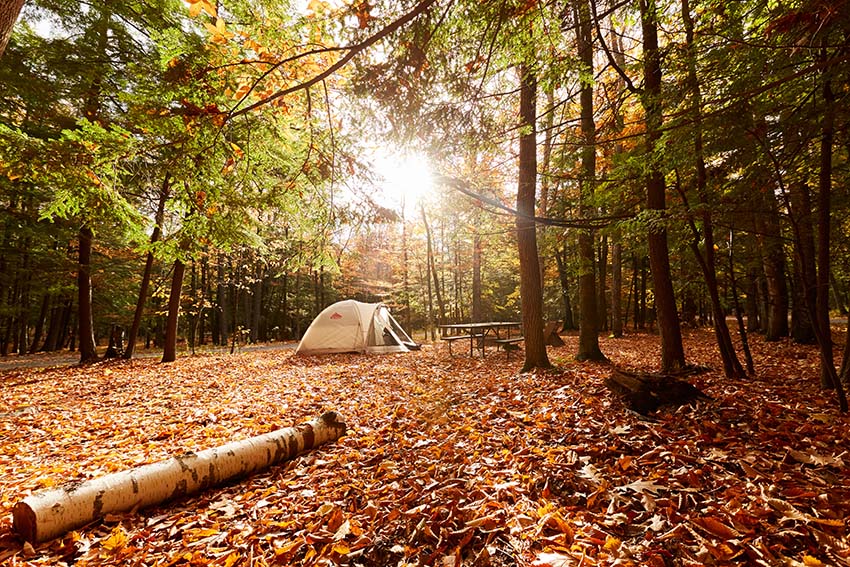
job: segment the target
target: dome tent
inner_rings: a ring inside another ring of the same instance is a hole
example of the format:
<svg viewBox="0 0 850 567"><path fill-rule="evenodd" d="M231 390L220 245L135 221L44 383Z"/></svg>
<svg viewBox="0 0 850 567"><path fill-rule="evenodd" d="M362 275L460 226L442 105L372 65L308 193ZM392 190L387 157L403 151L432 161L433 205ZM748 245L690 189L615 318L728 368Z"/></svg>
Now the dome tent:
<svg viewBox="0 0 850 567"><path fill-rule="evenodd" d="M305 333L296 350L296 354L322 354L351 352L374 353L406 352L418 347L391 315L388 307L382 303L365 303L353 300L345 300L333 304L323 310L313 321Z"/></svg>

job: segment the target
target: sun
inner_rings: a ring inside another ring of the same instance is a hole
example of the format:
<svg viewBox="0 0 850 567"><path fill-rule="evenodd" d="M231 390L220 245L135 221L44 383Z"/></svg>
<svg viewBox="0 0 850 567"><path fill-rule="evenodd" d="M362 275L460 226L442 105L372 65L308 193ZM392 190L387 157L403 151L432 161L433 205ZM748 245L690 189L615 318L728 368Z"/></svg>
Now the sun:
<svg viewBox="0 0 850 567"><path fill-rule="evenodd" d="M422 199L434 190L434 174L430 163L425 156L417 152L381 152L376 155L374 163L378 178L377 183L385 197L407 208L416 206Z"/></svg>

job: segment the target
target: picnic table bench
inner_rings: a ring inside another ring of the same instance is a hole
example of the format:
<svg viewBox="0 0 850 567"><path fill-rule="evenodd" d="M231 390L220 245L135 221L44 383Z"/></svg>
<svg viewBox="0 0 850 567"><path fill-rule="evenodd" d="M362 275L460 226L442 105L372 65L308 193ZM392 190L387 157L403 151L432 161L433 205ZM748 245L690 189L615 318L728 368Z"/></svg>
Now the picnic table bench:
<svg viewBox="0 0 850 567"><path fill-rule="evenodd" d="M483 334L471 334L454 335L450 336L441 336L440 339L448 342L449 350L449 354L452 354L451 346L454 341L463 340L467 339L470 340L470 356L473 352L473 345L475 340L484 338Z"/></svg>

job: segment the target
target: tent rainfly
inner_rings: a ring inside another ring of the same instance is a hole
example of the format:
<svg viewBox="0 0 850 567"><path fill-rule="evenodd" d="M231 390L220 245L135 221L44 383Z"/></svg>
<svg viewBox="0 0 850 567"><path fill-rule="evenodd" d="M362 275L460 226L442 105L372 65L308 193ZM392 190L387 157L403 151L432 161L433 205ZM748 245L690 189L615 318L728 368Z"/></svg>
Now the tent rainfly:
<svg viewBox="0 0 850 567"><path fill-rule="evenodd" d="M333 304L326 308L313 320L296 349L296 354L320 354L353 352L366 353L381 353L404 352L420 348L409 336L392 316L387 306L381 303L365 303L353 300L345 300Z"/></svg>

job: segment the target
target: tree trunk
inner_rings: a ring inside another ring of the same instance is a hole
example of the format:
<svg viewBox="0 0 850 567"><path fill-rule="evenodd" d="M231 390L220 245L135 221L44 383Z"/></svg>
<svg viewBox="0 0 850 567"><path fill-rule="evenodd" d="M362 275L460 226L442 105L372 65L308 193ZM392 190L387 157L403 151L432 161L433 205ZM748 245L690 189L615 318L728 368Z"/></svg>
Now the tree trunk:
<svg viewBox="0 0 850 567"><path fill-rule="evenodd" d="M525 360L522 371L527 372L534 368L547 368L551 367L547 354L543 331L543 311L542 288L534 218L535 208L537 162L536 155L536 78L532 70L523 65L520 69L520 124L518 188L517 193L517 207L518 214L516 218L518 254L520 265L520 287L522 319L525 349Z"/></svg>
<svg viewBox="0 0 850 567"><path fill-rule="evenodd" d="M821 387L829 389L836 389L840 399L844 398L843 390L835 370L832 335L829 317L830 259L830 217L832 173L832 161L835 113L835 97L831 87L831 78L826 74L822 91L824 103L820 150L819 186L817 205L817 234L818 238L817 257L816 300L814 320L816 337L819 345L821 361ZM842 403L842 411L847 411L847 403L845 399ZM822 60L826 60L826 46L822 51Z"/></svg>
<svg viewBox="0 0 850 567"><path fill-rule="evenodd" d="M44 542L107 515L124 512L153 505L208 489L213 486L263 470L279 462L293 458L301 453L338 439L346 433L346 426L332 410L299 426L290 427L195 453L191 452L163 461L108 475L77 484L34 494L17 503L13 510L13 527L22 538L31 543Z"/></svg>
<svg viewBox="0 0 850 567"><path fill-rule="evenodd" d="M760 331L762 327L759 307L760 301L758 283L758 273L753 268L749 268L747 275L747 285L745 309L747 316L747 331L751 333Z"/></svg>
<svg viewBox="0 0 850 567"><path fill-rule="evenodd" d="M251 343L257 343L260 336L260 330L263 320L262 302L264 287L264 280L265 276L262 264L258 262L255 274L256 279L253 286L253 293L251 297L251 309L252 311L250 335Z"/></svg>
<svg viewBox="0 0 850 567"><path fill-rule="evenodd" d="M598 331L605 332L609 330L607 299L607 292L608 258L609 252L608 239L606 235L602 235L600 239L598 259L596 272L598 277L597 294L597 319Z"/></svg>
<svg viewBox="0 0 850 567"><path fill-rule="evenodd" d="M764 323L765 341L778 341L789 335L788 315L789 297L786 279L785 256L783 249L780 223L776 200L772 187L756 192L761 200L760 213L755 215L756 238L760 249L762 260L762 266L767 286L767 317Z"/></svg>
<svg viewBox="0 0 850 567"><path fill-rule="evenodd" d="M217 282L218 316L218 323L217 327L219 340L218 345L227 346L231 330L230 319L230 307L229 294L227 284L228 276L225 271L227 267L225 261L225 255L221 252L218 256ZM296 286L296 294L299 290Z"/></svg>
<svg viewBox="0 0 850 567"><path fill-rule="evenodd" d="M688 0L682 0L681 9L686 35L686 44L688 51L688 79L694 124L694 132L695 184L701 210L702 235L691 217L690 224L694 239L690 241L690 246L700 266L708 289L714 316L714 330L724 368L726 378L745 378L746 374L737 357L721 304L718 290L713 222L707 187L707 174L703 146L701 100L701 90L696 71L695 56L693 52L694 28ZM677 185L685 205L688 209L686 193L680 185L677 171ZM747 369L752 373L751 360L748 355ZM700 240L704 241L704 255L700 248ZM746 345L746 335L741 338ZM659 315L659 328L662 322Z"/></svg>
<svg viewBox="0 0 850 567"><path fill-rule="evenodd" d="M411 316L411 312L409 270L409 257L407 227L406 218L405 198L402 194L401 214L402 232L402 280L403 290L402 288L403 298L402 303L404 307L404 328L410 332L413 332ZM473 311L475 299L473 294Z"/></svg>
<svg viewBox="0 0 850 567"><path fill-rule="evenodd" d="M123 355L123 359L132 359L139 332L147 299L154 259L152 248L147 255L133 320L128 334L126 348ZM166 173L160 192L158 205L154 220L154 225L150 240L151 245L157 244L161 235L161 227L163 220L166 201L170 193L170 175Z"/></svg>
<svg viewBox="0 0 850 567"><path fill-rule="evenodd" d="M593 72L592 31L589 6L586 0L580 0L575 7L576 35L579 58L588 78L581 82L580 93L582 144L581 151L581 173L579 181L579 205L580 215L584 218L590 217L593 211L590 203L595 192L596 174L596 131L593 113ZM600 326L597 292L594 265L595 257L593 232L589 229L580 229L578 235L579 269L579 336L577 360L607 360L599 346L598 335ZM600 270L604 272L604 267L600 266Z"/></svg>
<svg viewBox="0 0 850 567"><path fill-rule="evenodd" d="M163 349L163 355L161 361L164 363L176 361L176 349L178 325L182 287L185 270L185 264L179 259L174 263L171 287L170 291Z"/></svg>
<svg viewBox="0 0 850 567"><path fill-rule="evenodd" d="M729 236L729 251L728 255L729 263L729 277L730 289L732 296L736 319L740 335L748 373L752 375L755 371L753 361L749 347L747 331L743 320L741 307L739 302L734 267L734 233L730 227ZM734 361L737 362L737 356Z"/></svg>
<svg viewBox="0 0 850 567"><path fill-rule="evenodd" d="M79 231L79 259L77 279L78 287L78 324L80 363L90 363L97 359L96 345L94 336L91 282L91 262L93 233L90 228L84 225Z"/></svg>
<svg viewBox="0 0 850 567"><path fill-rule="evenodd" d="M433 244L431 231L424 208L424 204L420 203L420 208L426 232L427 244L427 249L428 271L433 279L434 292L436 296L439 312L439 319L438 324L442 324L446 322L445 310L445 306L442 294L440 282L435 263L433 248Z"/></svg>
<svg viewBox="0 0 850 567"><path fill-rule="evenodd" d="M674 371L685 367L685 357L670 268L667 232L663 225L666 220L666 206L665 183L663 174L657 162L656 150L661 137L662 116L661 93L661 70L657 31L657 6L654 0L640 0L641 23L643 32L644 78L645 85L642 101L646 117L646 139L645 158L648 162L647 187L647 208L659 222L649 229L648 244L655 299L656 314L661 342L661 367L663 372Z"/></svg>
<svg viewBox="0 0 850 567"><path fill-rule="evenodd" d="M562 331L575 330L576 328L570 296L569 273L567 269L567 256L568 252L565 244L562 249L557 251L555 255L558 269L562 301L564 309L564 322L562 327Z"/></svg>
<svg viewBox="0 0 850 567"><path fill-rule="evenodd" d="M13 27L24 4L24 0L0 0L0 58L3 55L10 39Z"/></svg>
<svg viewBox="0 0 850 567"><path fill-rule="evenodd" d="M48 317L48 314L51 313L51 307L52 295L49 293L44 293L42 297L41 307L34 331L34 335L29 350L29 354L33 354L38 351L38 346L41 342L44 331L44 324Z"/></svg>
<svg viewBox="0 0 850 567"><path fill-rule="evenodd" d="M480 234L476 231L473 237L472 266L473 270L472 279L472 311L471 318L473 322L483 322L482 289L481 275L482 253L482 240Z"/></svg>
<svg viewBox="0 0 850 567"><path fill-rule="evenodd" d="M623 318L622 295L622 246L619 233L613 237L612 254L612 282L611 299L612 321L612 333L615 339L623 336L623 331L624 323Z"/></svg>

